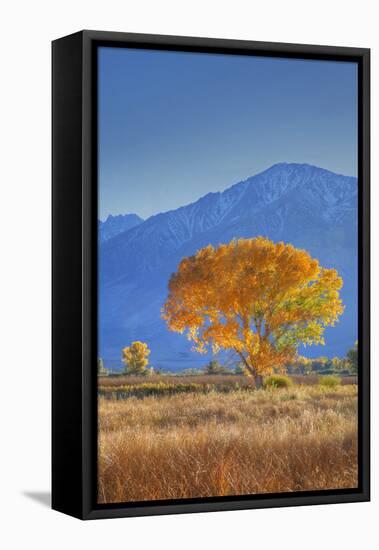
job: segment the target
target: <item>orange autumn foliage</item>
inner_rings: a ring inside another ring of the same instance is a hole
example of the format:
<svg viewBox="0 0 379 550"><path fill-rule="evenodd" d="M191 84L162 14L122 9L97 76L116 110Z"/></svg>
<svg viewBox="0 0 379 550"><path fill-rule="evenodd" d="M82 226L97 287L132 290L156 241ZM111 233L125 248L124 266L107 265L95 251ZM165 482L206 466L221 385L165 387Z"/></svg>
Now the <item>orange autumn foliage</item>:
<svg viewBox="0 0 379 550"><path fill-rule="evenodd" d="M344 309L339 293L343 283L336 270L323 268L309 253L282 242L275 243L266 238L258 237L251 239L238 239L214 248L210 245L200 250L193 256L184 258L169 282L169 295L161 313L170 330L185 334L193 342L195 351L205 353L210 349L215 353L222 349L233 350L241 359L249 373L255 377L270 374L274 370L283 371L285 364L294 359L299 345L324 344L323 334L326 327L335 324Z"/></svg>

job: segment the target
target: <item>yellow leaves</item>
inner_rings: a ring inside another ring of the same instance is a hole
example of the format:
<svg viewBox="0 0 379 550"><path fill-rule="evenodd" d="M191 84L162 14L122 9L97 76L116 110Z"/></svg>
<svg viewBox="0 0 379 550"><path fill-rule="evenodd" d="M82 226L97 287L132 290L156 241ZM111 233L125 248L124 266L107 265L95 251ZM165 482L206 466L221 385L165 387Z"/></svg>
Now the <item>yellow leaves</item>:
<svg viewBox="0 0 379 550"><path fill-rule="evenodd" d="M126 370L131 374L140 374L144 373L149 362L148 357L151 353L146 343L139 341L134 341L129 347L125 347L122 351L122 360L126 366Z"/></svg>
<svg viewBox="0 0 379 550"><path fill-rule="evenodd" d="M294 355L299 344L323 343L322 335L326 326L334 324L343 311L343 306L339 296L342 281L335 269L325 269L305 251L283 242L275 243L264 237L258 237L253 239L238 239L214 248L210 245L198 251L196 255L183 259L169 282L169 295L162 311L162 316L167 322L169 329L178 332L187 332L187 337L194 342L195 349L203 354L210 348L215 352L221 349L231 349L241 356L256 374L267 374L274 368L279 369Z"/></svg>

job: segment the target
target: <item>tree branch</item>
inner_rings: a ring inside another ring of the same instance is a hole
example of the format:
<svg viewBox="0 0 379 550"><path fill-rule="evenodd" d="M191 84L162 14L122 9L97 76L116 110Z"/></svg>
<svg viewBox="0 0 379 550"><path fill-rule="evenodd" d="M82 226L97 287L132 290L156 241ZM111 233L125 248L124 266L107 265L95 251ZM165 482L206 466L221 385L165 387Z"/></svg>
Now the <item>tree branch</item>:
<svg viewBox="0 0 379 550"><path fill-rule="evenodd" d="M255 369L254 369L250 366L242 352L241 353L238 349L234 348L234 351L239 355L243 362L247 370L255 377L256 375Z"/></svg>

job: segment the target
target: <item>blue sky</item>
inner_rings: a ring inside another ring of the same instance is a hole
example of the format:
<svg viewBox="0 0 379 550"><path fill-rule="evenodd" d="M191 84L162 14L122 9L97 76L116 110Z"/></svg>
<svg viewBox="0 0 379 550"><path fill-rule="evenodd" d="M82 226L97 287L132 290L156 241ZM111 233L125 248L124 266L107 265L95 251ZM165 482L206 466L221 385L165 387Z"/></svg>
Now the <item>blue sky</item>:
<svg viewBox="0 0 379 550"><path fill-rule="evenodd" d="M109 214L133 212L144 218L190 203L208 192L222 190L278 162L310 163L346 175L357 175L357 66L353 63L173 52L103 47L99 49L99 215L102 220Z"/></svg>

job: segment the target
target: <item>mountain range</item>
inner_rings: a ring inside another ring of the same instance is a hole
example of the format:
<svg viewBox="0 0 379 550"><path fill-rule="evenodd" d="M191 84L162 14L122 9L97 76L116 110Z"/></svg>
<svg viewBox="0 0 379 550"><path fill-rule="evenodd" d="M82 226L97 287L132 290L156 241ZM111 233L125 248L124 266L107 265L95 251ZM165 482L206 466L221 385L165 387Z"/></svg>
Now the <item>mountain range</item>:
<svg viewBox="0 0 379 550"><path fill-rule="evenodd" d="M102 243L110 239L118 234L128 230L138 225L143 222L142 218L135 214L122 214L114 216L110 214L105 221L98 220L98 227L99 243Z"/></svg>
<svg viewBox="0 0 379 550"><path fill-rule="evenodd" d="M311 346L299 351L306 356L344 356L357 337L357 178L336 174L324 169L305 164L280 163L221 192L207 194L191 204L152 216L144 221L135 215L134 226L125 228L120 224L117 231L111 217L113 236L101 229L107 221L99 228L99 354L109 368L120 367L121 349L134 340L142 340L148 343L151 353L150 359L153 366L174 370L202 366L210 357L191 352L191 343L182 335L168 331L165 322L161 319L160 310L167 296L168 280L184 256L192 255L200 248L209 244L217 245L239 237L265 236L273 240L289 242L308 251L319 260L322 266L336 268L345 281L341 294L346 309L336 326L325 331L326 346Z"/></svg>

